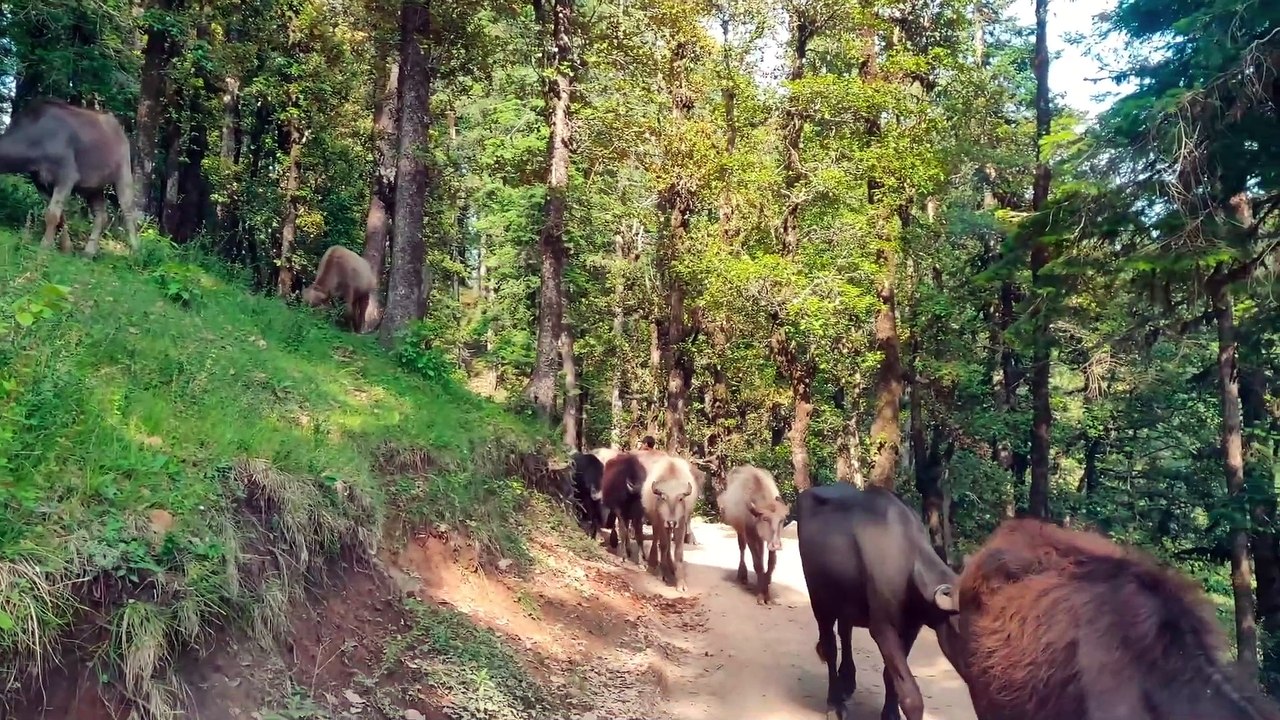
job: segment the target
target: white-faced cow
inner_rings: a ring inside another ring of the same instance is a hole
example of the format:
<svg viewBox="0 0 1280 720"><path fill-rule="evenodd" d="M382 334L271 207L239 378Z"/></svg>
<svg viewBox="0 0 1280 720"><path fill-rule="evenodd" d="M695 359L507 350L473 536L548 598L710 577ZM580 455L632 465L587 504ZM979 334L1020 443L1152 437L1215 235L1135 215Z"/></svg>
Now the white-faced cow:
<svg viewBox="0 0 1280 720"><path fill-rule="evenodd" d="M760 603L766 604L770 601L769 586L777 559L777 552L781 550L781 532L790 509L782 499L773 476L767 471L747 464L735 468L728 473L725 490L716 498L720 514L725 523L733 527L737 535L740 559L737 575L740 583L748 583L748 571L745 559L746 549L750 550L757 582L757 595ZM766 567L764 554L767 546L768 554Z"/></svg>

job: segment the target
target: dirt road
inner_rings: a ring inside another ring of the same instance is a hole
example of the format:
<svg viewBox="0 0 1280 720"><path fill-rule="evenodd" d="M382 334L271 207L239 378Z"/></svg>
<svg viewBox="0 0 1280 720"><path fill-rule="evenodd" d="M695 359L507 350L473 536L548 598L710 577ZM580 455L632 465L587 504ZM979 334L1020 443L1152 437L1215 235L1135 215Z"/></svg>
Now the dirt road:
<svg viewBox="0 0 1280 720"><path fill-rule="evenodd" d="M817 634L801 571L794 525L786 529L773 580L774 606L759 606L752 592L735 581L738 556L736 537L730 527L696 521L694 527L699 546L686 546L689 593L700 597L707 616L705 632L673 632L672 640L687 648L689 661L670 671L667 711L678 720L796 720L822 717L825 711L826 670L814 651ZM974 714L965 686L941 653L932 630L923 629L908 659L924 694L927 720L973 720ZM883 667L878 650L866 630L855 629L853 636L858 685L853 702L856 712L853 720L878 720L883 701ZM674 598L679 594L648 573L635 573L633 581L638 590Z"/></svg>

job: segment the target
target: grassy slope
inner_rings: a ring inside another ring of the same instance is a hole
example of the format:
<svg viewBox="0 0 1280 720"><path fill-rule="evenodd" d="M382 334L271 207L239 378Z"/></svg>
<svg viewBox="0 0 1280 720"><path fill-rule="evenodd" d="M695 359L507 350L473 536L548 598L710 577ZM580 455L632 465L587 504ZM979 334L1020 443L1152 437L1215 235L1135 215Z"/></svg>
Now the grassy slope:
<svg viewBox="0 0 1280 720"><path fill-rule="evenodd" d="M406 518L466 524L483 540L520 554L506 520L520 501L520 485L503 478L502 462L512 450L532 447L538 440L527 426L448 381L431 383L408 375L376 348L374 339L338 332L324 315L242 292L241 286L197 267L153 239L140 259L104 256L95 261L38 251L9 231L0 230L0 672L0 699L22 663L54 654L57 636L90 605L100 613L106 666L136 700L153 694L166 657L229 617L267 635L279 629L284 601L301 586L299 571L354 545L366 550L383 535L383 521ZM423 474L377 475L375 469L388 441L403 449L422 449L433 458L430 482ZM41 297L50 282L70 288L67 306L24 326L24 303ZM276 560L263 564L261 548L272 548ZM236 463L246 457L267 463Z"/></svg>

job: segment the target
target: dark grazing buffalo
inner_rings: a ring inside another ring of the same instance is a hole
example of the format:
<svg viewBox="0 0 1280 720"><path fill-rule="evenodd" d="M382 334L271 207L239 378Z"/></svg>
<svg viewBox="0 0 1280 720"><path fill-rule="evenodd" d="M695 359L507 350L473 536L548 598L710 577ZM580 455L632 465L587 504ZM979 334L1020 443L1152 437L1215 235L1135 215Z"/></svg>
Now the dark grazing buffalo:
<svg viewBox="0 0 1280 720"><path fill-rule="evenodd" d="M908 720L922 720L924 707L920 689L907 663L908 654L922 626L934 627L945 655L956 664L949 609L955 606L951 593L956 574L932 550L925 529L915 513L892 493L880 488L859 489L845 483L806 489L797 497L796 512L799 553L811 605L818 628L817 652L828 668L828 706L839 720L851 717L846 705L856 688L856 673L851 647L852 628L868 628L884 660L885 700L881 720L897 720L899 706ZM842 646L837 669L837 629Z"/></svg>
<svg viewBox="0 0 1280 720"><path fill-rule="evenodd" d="M112 115L50 99L40 99L30 103L15 115L10 126L0 137L0 173L26 174L50 201L46 210L42 247L52 247L55 233L62 229L62 251L71 252L70 239L65 227L64 208L72 191L81 196L91 207L95 219L84 253L91 258L97 253L100 237L107 223L105 188L114 185L131 251L138 252L138 241L136 229L130 144L120 124Z"/></svg>
<svg viewBox="0 0 1280 720"><path fill-rule="evenodd" d="M611 535L616 532L620 540L619 555L624 562L632 556L632 535L635 541L635 562L640 565L643 555L643 521L645 514L641 500L641 493L649 469L638 453L624 452L616 455L604 464L601 489L601 501L612 515Z"/></svg>
<svg viewBox="0 0 1280 720"><path fill-rule="evenodd" d="M580 525L593 540L605 521L605 511L601 501L602 495L603 464L596 455L588 453L575 453L572 457L572 480L576 514Z"/></svg>
<svg viewBox="0 0 1280 720"><path fill-rule="evenodd" d="M1211 606L1201 589L1189 579L1159 565L1145 553L1118 545L1096 533L1068 530L1039 520L1019 519L1004 522L965 566L955 593L945 597L957 606L960 638L966 650L961 673L967 681L977 717L987 720L1278 720L1280 709L1253 690L1253 680L1241 681L1222 662L1224 643Z"/></svg>

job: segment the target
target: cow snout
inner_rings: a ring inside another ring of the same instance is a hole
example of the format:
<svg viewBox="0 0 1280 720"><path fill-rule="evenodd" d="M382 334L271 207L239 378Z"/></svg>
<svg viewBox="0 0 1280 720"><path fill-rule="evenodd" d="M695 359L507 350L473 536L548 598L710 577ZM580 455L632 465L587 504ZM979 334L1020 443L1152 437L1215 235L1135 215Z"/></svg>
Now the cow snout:
<svg viewBox="0 0 1280 720"><path fill-rule="evenodd" d="M773 552L779 552L782 548L782 544L780 538L775 537L769 541L768 549Z"/></svg>

